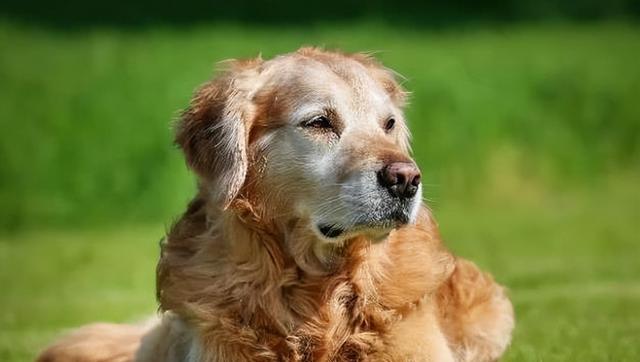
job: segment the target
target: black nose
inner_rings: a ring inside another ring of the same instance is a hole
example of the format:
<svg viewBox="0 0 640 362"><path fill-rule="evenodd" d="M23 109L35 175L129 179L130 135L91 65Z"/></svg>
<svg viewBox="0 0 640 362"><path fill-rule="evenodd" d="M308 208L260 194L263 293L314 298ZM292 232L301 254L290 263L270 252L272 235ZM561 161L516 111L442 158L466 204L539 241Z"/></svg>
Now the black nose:
<svg viewBox="0 0 640 362"><path fill-rule="evenodd" d="M420 172L416 166L412 163L402 162L395 162L384 166L378 173L378 179L380 184L387 189L394 197L405 198L410 198L416 195L421 177Z"/></svg>

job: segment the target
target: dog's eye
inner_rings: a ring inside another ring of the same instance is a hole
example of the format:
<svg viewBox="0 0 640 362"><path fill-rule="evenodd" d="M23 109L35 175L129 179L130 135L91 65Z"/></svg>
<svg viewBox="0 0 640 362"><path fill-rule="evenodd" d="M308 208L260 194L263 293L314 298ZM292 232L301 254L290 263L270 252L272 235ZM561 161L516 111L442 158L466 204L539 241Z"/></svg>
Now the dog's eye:
<svg viewBox="0 0 640 362"><path fill-rule="evenodd" d="M332 129L333 127L330 121L327 117L323 116L318 116L308 121L303 123L303 127L307 128L326 129Z"/></svg>
<svg viewBox="0 0 640 362"><path fill-rule="evenodd" d="M393 118L389 118L391 119L388 119L384 126L385 131L388 132L392 130L394 128L395 124L395 119Z"/></svg>

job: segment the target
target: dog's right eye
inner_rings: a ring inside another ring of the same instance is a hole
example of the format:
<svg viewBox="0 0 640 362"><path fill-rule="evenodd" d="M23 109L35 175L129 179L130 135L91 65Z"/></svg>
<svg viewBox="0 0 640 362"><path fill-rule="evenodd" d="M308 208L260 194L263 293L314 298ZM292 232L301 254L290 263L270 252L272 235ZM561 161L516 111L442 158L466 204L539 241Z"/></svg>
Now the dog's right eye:
<svg viewBox="0 0 640 362"><path fill-rule="evenodd" d="M302 126L306 128L324 129L327 130L332 129L333 127L330 121L327 117L323 116L317 116L308 121L304 122L303 122Z"/></svg>

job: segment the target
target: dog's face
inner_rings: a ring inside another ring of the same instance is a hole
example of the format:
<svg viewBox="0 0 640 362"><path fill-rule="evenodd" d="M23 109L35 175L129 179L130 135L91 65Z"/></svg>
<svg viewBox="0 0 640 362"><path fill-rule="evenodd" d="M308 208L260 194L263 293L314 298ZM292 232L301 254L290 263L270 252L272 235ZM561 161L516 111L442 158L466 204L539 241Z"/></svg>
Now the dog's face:
<svg viewBox="0 0 640 362"><path fill-rule="evenodd" d="M261 200L264 207L271 210L271 215L286 219L304 220L320 240L334 243L363 233L374 239L383 239L393 228L414 221L421 202L420 172L408 153L408 132L401 110L404 95L391 73L367 57L356 55L350 56L304 48L296 53L265 62L259 61L240 63L216 81L204 86L197 95L183 118L178 135L178 142L185 151L188 161L223 205L228 205L239 195Z"/></svg>

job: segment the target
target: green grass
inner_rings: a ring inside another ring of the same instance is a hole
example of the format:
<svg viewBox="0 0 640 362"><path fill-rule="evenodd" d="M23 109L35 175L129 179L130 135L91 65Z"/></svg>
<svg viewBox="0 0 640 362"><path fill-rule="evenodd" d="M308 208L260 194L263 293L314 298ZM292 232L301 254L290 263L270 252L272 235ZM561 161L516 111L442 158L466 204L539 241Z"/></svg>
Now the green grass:
<svg viewBox="0 0 640 362"><path fill-rule="evenodd" d="M182 210L193 191L193 182L178 151L171 146L170 121L187 102L192 90L210 75L217 60L261 54L266 57L312 43L349 50L375 50L384 62L408 78L404 84L413 94L407 113L414 136L414 151L425 176L426 192L450 248L484 267L510 288L519 323L506 361L640 361L640 250L640 105L640 27L623 23L520 25L439 31L419 30L368 22L351 25L329 24L304 27L242 27L231 24L179 28L46 30L0 20L0 361L25 361L62 330L94 320L135 321L154 312L154 270L158 241L167 225Z"/></svg>
<svg viewBox="0 0 640 362"><path fill-rule="evenodd" d="M97 231L49 232L30 232L0 239L0 284L2 288L0 299L0 361L26 361L32 359L37 350L66 328L91 321L133 321L147 317L155 312L154 290L155 264L158 253L157 242L163 234L164 229L160 227L127 228Z"/></svg>
<svg viewBox="0 0 640 362"><path fill-rule="evenodd" d="M510 294L515 305L517 325L512 346L505 361L637 361L640 357L640 347L637 342L640 335L640 284L639 242L640 194L637 190L638 179L613 182L597 189L556 192L532 188L524 182L502 183L487 187L486 194L476 200L454 202L452 206L443 203L437 215L447 244L458 254L476 261L510 288Z"/></svg>

